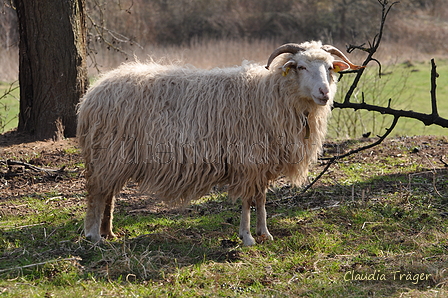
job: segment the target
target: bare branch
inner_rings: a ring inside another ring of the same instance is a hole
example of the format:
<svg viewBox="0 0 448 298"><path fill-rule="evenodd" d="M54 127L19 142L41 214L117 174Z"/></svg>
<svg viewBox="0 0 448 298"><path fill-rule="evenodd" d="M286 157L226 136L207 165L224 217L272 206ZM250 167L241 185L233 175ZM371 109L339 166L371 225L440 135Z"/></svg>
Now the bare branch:
<svg viewBox="0 0 448 298"><path fill-rule="evenodd" d="M442 156L439 160L443 163L444 167L448 167L448 163L443 160L443 158Z"/></svg>
<svg viewBox="0 0 448 298"><path fill-rule="evenodd" d="M381 41L383 34L384 27L386 19L392 7L399 2L394 2L391 4L386 0L378 0L378 1L382 7L382 13L380 25L379 32L374 38L373 42L371 43L369 48L364 47L365 43L359 46L350 45L347 50L349 53L356 49L358 49L369 53L365 60L362 64L362 66L366 66L372 61L379 63L378 60L374 59L373 56L376 53ZM341 76L345 73L357 72L357 74L344 99L344 103L349 103L352 96L364 72L365 68L360 69L355 71L344 72L340 72Z"/></svg>
<svg viewBox="0 0 448 298"><path fill-rule="evenodd" d="M364 68L354 71L340 72L341 77L347 73L356 73L356 77L345 96L343 103L334 102L334 108L352 108L355 110L365 110L378 112L382 114L388 114L394 116L391 126L386 129L386 133L379 137L377 141L371 144L352 150L347 153L327 158L319 158L328 162L325 167L317 177L301 191L304 193L316 183L330 167L333 163L342 158L349 156L378 145L390 134L395 127L400 117L405 117L419 120L426 125L435 124L444 127L448 127L448 120L439 116L437 108L436 93L436 79L438 76L434 59L430 60L432 65L431 76L431 96L432 114L421 113L412 111L399 110L391 108L391 99L389 99L387 107L368 104L365 101L364 91L362 94L362 103L352 103L350 100L355 90L364 71ZM366 49L365 43L359 46L351 45L346 49L350 53L356 49L370 53L362 65L365 66L372 61L376 62L379 66L381 76L381 63L373 57L379 47L382 37L386 19L392 7L399 2L393 2L390 6L387 0L378 0L382 8L382 13L380 29L378 34L374 37L373 42L369 43L370 47ZM442 158L440 160L446 165Z"/></svg>
<svg viewBox="0 0 448 298"><path fill-rule="evenodd" d="M435 58L431 59L431 63L432 67L431 72L431 92L430 90L431 97L432 113L431 115L436 118L438 117L437 105L436 94L436 86L437 88L436 82L436 78L440 77L436 70L436 65L434 59ZM448 127L448 126L444 126L447 127Z"/></svg>
<svg viewBox="0 0 448 298"><path fill-rule="evenodd" d="M45 172L49 173L58 172L62 172L65 168L65 166L58 170L41 168L25 162L16 161L12 160L0 160L0 164L11 166L16 165L26 167L24 168L29 169L38 172Z"/></svg>
<svg viewBox="0 0 448 298"><path fill-rule="evenodd" d="M360 103L353 103L349 102L345 103L339 103L335 102L334 105L335 108L353 108L354 110L358 110L363 109L361 110L375 111L380 113L385 114L403 117L410 118L418 120L422 122L426 125L430 125L434 124L438 125L442 127L448 127L448 119L443 118L437 115L421 113L412 111L394 109L389 107L385 107L368 104L364 102Z"/></svg>
<svg viewBox="0 0 448 298"><path fill-rule="evenodd" d="M88 22L88 55L92 62L93 68L94 66L99 73L100 71L96 58L97 51L92 42L94 41L104 45L109 50L113 50L123 55L127 59L133 55L122 48L123 44L135 45L143 50L143 46L136 42L133 38L129 37L110 29L106 25L105 16L103 12L106 2L102 3L99 1L94 0L92 1L95 13L85 14ZM132 1L128 8L123 8L121 1L118 2L119 9L131 15L131 9L135 3Z"/></svg>
<svg viewBox="0 0 448 298"><path fill-rule="evenodd" d="M5 104L1 102L4 99L8 96L11 96L16 99L19 100L17 97L12 94L15 90L19 89L18 81L13 81L9 86L0 97L0 107L6 110L9 108ZM15 119L15 117L10 119L11 120L7 121L6 116L2 115L1 117L0 115L0 132L4 131L5 127L11 122Z"/></svg>
<svg viewBox="0 0 448 298"><path fill-rule="evenodd" d="M435 124L448 129L448 120L439 116L437 108L436 91L436 79L438 75L436 71L436 65L433 58L431 61L432 66L431 75L431 99L432 113L430 114L421 113L410 110L399 110L391 108L390 105L391 100L389 98L389 103L387 107L378 106L365 103L364 94L363 95L361 103L353 103L349 101L358 85L360 79L364 72L364 68L355 71L341 72L341 77L346 73L351 73L356 72L357 74L353 82L345 96L343 103L334 102L334 108L352 108L355 110L365 110L378 112L382 114L387 114L402 117L412 118L420 121L427 125ZM387 17L392 7L399 2L394 2L391 4L386 0L377 0L382 6L381 26L380 27L379 32L374 38L372 43L369 43L370 48L365 48L365 43L359 46L351 45L346 49L349 53L357 49L370 53L362 65L365 66L372 61L376 62L379 66L379 73L381 76L381 63L373 57L379 46L383 35L384 25Z"/></svg>
<svg viewBox="0 0 448 298"><path fill-rule="evenodd" d="M304 193L314 185L323 175L329 168L330 166L338 160L349 156L360 152L381 144L384 140L392 131L395 127L398 122L399 117L401 116L394 116L394 118L390 127L386 128L386 132L382 136L378 136L379 138L377 141L371 144L355 149L352 150L344 154L331 157L327 158L319 158L319 160L323 160L328 161L328 162L326 166L316 178L302 190L302 193Z"/></svg>

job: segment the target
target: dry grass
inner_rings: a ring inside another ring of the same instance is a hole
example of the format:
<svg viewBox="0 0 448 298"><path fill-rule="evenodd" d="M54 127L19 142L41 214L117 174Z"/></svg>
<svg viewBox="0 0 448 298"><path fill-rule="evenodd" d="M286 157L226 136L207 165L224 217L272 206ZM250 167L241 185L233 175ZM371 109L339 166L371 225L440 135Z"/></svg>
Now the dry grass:
<svg viewBox="0 0 448 298"><path fill-rule="evenodd" d="M7 82L12 82L18 80L19 62L18 50L16 48L4 49L0 48L0 81Z"/></svg>
<svg viewBox="0 0 448 298"><path fill-rule="evenodd" d="M117 51L100 49L96 59L97 65L90 59L90 74L95 74L97 70L96 66L102 71L114 68L123 63L136 59L140 61L145 61L152 60L162 63L172 63L189 64L199 68L209 69L216 67L225 67L237 65L241 65L243 60L247 60L262 63L266 63L270 53L280 44L274 41L266 40L246 41L248 40L211 40L201 41L195 40L188 46L149 46L143 49L136 46L124 49L126 54Z"/></svg>
<svg viewBox="0 0 448 298"><path fill-rule="evenodd" d="M88 57L89 72L90 76L97 76L99 72L103 72L114 68L123 63L136 60L143 61L152 60L163 63L170 63L174 62L184 64L190 64L196 67L201 68L208 69L216 67L227 67L241 64L245 60L256 62L261 64L266 63L270 53L282 43L274 40L241 41L233 40L209 40L205 41L197 41L193 42L188 46L150 46L144 49L136 47L125 49L126 54L111 50L103 49L99 49L94 61ZM436 53L427 53L415 50L414 45L399 43L383 43L379 50L377 57L384 65L401 63L407 61L419 62L424 61L429 61L431 57L446 59L448 52L439 51ZM12 49L8 51L1 50L0 57L0 81L10 82L18 79L18 53L17 49ZM355 61L362 61L366 54L360 52L356 52L351 55L351 59ZM345 45L340 43L339 47L344 49Z"/></svg>

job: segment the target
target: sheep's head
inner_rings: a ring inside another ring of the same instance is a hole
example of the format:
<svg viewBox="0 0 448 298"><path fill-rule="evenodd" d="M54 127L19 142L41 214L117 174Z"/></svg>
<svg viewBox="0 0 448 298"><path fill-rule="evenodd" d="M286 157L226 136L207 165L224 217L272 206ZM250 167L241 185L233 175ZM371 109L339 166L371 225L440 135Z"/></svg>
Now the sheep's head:
<svg viewBox="0 0 448 298"><path fill-rule="evenodd" d="M330 45L323 45L319 42L310 42L312 43L294 44L286 44L281 46L274 51L269 58L266 68L269 69L270 65L277 56L287 53L291 54L290 58L284 64L280 66L283 76L287 76L291 71L298 79L299 88L306 97L312 98L315 103L319 105L325 105L333 100L336 90L334 74L340 71L349 69L356 70L363 67L352 64L346 56L338 49ZM335 55L343 60L335 60L332 55Z"/></svg>

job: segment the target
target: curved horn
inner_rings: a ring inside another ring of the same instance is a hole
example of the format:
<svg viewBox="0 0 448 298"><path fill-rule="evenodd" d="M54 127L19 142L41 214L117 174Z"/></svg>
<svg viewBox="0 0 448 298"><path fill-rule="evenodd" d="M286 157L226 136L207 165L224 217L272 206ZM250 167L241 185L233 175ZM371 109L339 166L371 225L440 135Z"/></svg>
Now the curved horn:
<svg viewBox="0 0 448 298"><path fill-rule="evenodd" d="M366 66L361 66L355 65L349 61L349 60L340 50L335 47L331 45L323 45L322 48L325 51L331 54L339 57L345 62L349 65L352 70L358 70L365 67Z"/></svg>
<svg viewBox="0 0 448 298"><path fill-rule="evenodd" d="M292 43L287 43L289 44L285 44L277 48L270 56L267 63L266 69L269 69L269 67L272 62L275 58L281 54L286 53L296 54L297 53L300 51L304 51L306 49L301 48L298 44Z"/></svg>

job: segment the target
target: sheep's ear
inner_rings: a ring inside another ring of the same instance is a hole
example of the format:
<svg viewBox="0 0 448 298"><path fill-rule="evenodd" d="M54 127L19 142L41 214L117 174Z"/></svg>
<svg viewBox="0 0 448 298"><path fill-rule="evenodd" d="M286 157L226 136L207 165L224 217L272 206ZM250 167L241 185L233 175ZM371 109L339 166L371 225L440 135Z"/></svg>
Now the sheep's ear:
<svg viewBox="0 0 448 298"><path fill-rule="evenodd" d="M289 71L291 68L296 66L296 62L294 60L290 60L284 64L281 68L283 72L282 73L283 76L286 76L289 72Z"/></svg>
<svg viewBox="0 0 448 298"><path fill-rule="evenodd" d="M333 71L337 73L338 72L346 70L350 68L350 66L346 63L342 61L334 61L333 64Z"/></svg>

